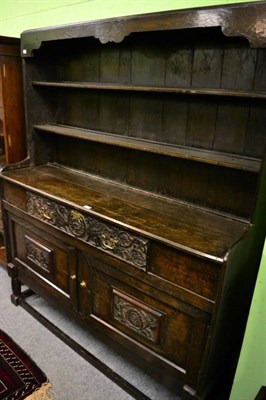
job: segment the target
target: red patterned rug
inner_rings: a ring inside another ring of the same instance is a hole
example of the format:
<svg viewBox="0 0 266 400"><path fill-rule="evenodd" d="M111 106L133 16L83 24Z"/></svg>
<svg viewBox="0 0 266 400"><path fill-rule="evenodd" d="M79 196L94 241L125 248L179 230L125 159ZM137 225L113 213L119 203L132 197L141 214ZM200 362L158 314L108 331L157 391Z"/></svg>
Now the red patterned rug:
<svg viewBox="0 0 266 400"><path fill-rule="evenodd" d="M25 399L29 400L38 399L44 399L49 398L49 393L48 393L50 385L47 381L46 376L28 356L7 334L0 330L0 400L21 400Z"/></svg>

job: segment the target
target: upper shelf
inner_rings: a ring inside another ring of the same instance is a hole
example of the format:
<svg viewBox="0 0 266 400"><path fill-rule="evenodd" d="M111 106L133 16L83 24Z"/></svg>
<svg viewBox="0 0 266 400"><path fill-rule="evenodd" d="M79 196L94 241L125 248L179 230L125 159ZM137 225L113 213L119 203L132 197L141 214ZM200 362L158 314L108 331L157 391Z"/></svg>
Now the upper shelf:
<svg viewBox="0 0 266 400"><path fill-rule="evenodd" d="M261 164L261 160L254 158L242 156L234 154L228 154L215 151L184 146L180 146L166 143L155 142L149 140L131 137L119 135L92 130L84 129L62 125L50 124L43 125L35 125L34 128L40 131L48 132L60 135L73 137L83 139L94 142L123 147L138 150L154 153L206 163L231 168L253 172L259 172Z"/></svg>
<svg viewBox="0 0 266 400"><path fill-rule="evenodd" d="M266 92L250 91L239 90L221 89L198 88L186 87L157 86L132 85L128 84L110 83L82 82L58 81L32 81L32 86L58 87L63 88L84 89L107 90L134 91L152 92L165 93L172 93L194 95L202 95L223 96L249 98L266 99Z"/></svg>

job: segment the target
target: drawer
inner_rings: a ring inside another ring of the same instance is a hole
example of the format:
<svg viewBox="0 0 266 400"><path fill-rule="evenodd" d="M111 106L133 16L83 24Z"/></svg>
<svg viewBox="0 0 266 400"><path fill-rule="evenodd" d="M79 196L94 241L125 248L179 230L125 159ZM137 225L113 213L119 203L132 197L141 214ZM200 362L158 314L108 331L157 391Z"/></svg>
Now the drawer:
<svg viewBox="0 0 266 400"><path fill-rule="evenodd" d="M91 316L111 330L115 330L130 341L138 344L140 352L151 352L167 363L174 364L178 370L184 373L188 367L189 360L193 359L194 365L200 362L199 356L203 350L208 326L204 321L200 320L196 310L188 304L184 304L176 299L169 303L169 297L142 282L135 281L131 276L129 285L126 277L121 274L120 279L114 278L109 274L92 267L90 274L90 285L92 294L91 307Z"/></svg>
<svg viewBox="0 0 266 400"><path fill-rule="evenodd" d="M79 209L73 208L68 205L26 190L8 182L4 182L4 198L10 204L15 206L29 215L43 222L52 226L69 235L81 241L85 242L101 251L113 256L118 259L124 261L139 270L146 270L148 261L149 243L148 239L129 230L120 227L120 226L86 212Z"/></svg>
<svg viewBox="0 0 266 400"><path fill-rule="evenodd" d="M149 240L144 237L101 218L96 217L88 212L73 208L66 204L58 202L46 197L5 182L4 191L5 200L12 205L17 207L31 216L59 230L108 254L129 264L139 270L146 270L148 260L149 244Z"/></svg>
<svg viewBox="0 0 266 400"><path fill-rule="evenodd" d="M57 287L66 294L69 295L71 290L69 277L76 268L76 250L65 244L54 237L50 236L46 232L29 226L25 227L25 224L21 224L16 221L12 221L12 227L13 244L12 249L13 254L12 257L15 263L17 259L18 261L23 263L23 265L41 278L52 283L55 288Z"/></svg>
<svg viewBox="0 0 266 400"><path fill-rule="evenodd" d="M172 283L213 301L215 301L217 296L219 284L221 279L222 269L222 264L207 261L195 255L188 254L186 253L162 244L154 242L151 248L150 256L149 271L154 275L162 278Z"/></svg>

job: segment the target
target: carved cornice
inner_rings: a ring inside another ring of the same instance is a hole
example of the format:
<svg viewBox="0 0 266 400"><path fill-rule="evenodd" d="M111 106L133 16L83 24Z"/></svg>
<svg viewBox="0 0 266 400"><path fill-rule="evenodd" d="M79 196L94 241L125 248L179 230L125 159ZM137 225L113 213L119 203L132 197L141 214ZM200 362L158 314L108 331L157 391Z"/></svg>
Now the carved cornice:
<svg viewBox="0 0 266 400"><path fill-rule="evenodd" d="M261 2L235 5L208 7L194 9L170 11L109 19L51 27L28 31L23 32L21 36L21 49L23 57L29 57L33 56L33 51L39 48L42 43L54 40L77 38L94 37L98 39L103 43L112 42L121 42L125 37L134 32L169 30L190 28L211 27L220 27L225 35L232 36L243 36L247 38L253 47L266 47L266 35L265 31L266 11L266 1Z"/></svg>
<svg viewBox="0 0 266 400"><path fill-rule="evenodd" d="M266 5L265 3L263 7L254 5L253 9L249 12L247 8L240 9L238 13L232 13L223 20L221 25L223 33L227 36L242 36L246 38L250 43L251 47L266 47Z"/></svg>

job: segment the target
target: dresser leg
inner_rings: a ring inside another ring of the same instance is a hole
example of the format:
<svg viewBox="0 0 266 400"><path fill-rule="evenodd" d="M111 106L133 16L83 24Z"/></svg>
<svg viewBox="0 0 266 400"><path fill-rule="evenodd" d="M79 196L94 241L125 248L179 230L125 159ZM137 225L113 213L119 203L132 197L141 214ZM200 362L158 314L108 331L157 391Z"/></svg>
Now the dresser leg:
<svg viewBox="0 0 266 400"><path fill-rule="evenodd" d="M21 294L21 282L16 278L12 278L11 281L11 285L13 294L17 296L20 296Z"/></svg>
<svg viewBox="0 0 266 400"><path fill-rule="evenodd" d="M181 397L182 400L196 400L196 394L195 390L190 387L186 385L185 386L184 384L183 389Z"/></svg>
<svg viewBox="0 0 266 400"><path fill-rule="evenodd" d="M11 281L12 292L13 292L11 296L11 301L15 306L19 305L19 298L21 295L21 282L16 278L12 278Z"/></svg>
<svg viewBox="0 0 266 400"><path fill-rule="evenodd" d="M8 268L8 275L10 276L11 280L12 293L11 298L11 302L16 305L18 305L18 299L21 295L21 283L17 277L17 271L15 267L12 263L8 263L7 270Z"/></svg>

